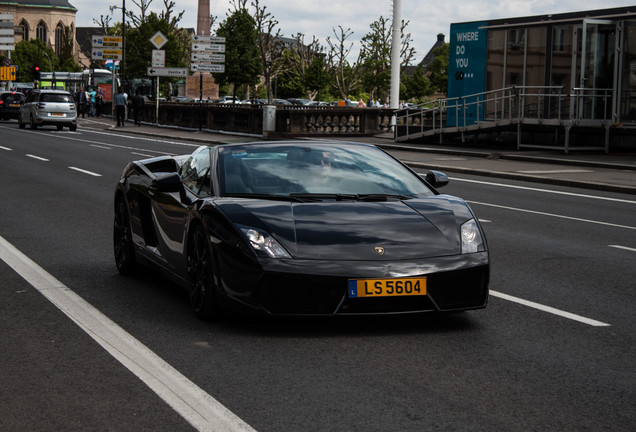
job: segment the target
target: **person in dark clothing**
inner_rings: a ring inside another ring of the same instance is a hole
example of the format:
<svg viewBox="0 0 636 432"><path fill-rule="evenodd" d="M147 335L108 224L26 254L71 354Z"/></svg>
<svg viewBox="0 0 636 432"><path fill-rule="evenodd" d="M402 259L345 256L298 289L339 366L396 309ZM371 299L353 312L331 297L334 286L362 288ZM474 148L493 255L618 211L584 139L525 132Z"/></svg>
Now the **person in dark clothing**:
<svg viewBox="0 0 636 432"><path fill-rule="evenodd" d="M123 89L120 88L118 93L114 99L116 111L117 125L118 127L121 126L123 127L125 122L126 102L126 98L123 93Z"/></svg>
<svg viewBox="0 0 636 432"><path fill-rule="evenodd" d="M76 92L75 96L77 107L78 115L80 115L84 118L85 116L87 101L86 93L83 87L82 87Z"/></svg>
<svg viewBox="0 0 636 432"><path fill-rule="evenodd" d="M132 105L134 116L135 125L141 126L141 120L143 113L145 103L144 98L141 94L140 89L137 89L136 94L132 99Z"/></svg>

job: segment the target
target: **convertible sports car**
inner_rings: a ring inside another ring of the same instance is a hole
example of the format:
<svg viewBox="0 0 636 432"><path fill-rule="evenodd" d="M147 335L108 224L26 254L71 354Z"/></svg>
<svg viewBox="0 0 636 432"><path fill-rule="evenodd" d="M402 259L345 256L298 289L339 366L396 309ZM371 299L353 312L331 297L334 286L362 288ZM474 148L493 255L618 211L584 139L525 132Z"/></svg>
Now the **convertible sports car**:
<svg viewBox="0 0 636 432"><path fill-rule="evenodd" d="M128 163L116 188L114 199L114 250L117 269L123 274L131 274L142 261L159 267L187 289L194 313L201 318L213 318L229 301L269 315L328 315L383 314L476 309L485 307L488 299L489 255L483 231L471 208L461 199L440 193L435 189L449 183L446 175L431 170L424 179L381 149L365 144L322 142L262 142L199 147L192 155L159 157Z"/></svg>

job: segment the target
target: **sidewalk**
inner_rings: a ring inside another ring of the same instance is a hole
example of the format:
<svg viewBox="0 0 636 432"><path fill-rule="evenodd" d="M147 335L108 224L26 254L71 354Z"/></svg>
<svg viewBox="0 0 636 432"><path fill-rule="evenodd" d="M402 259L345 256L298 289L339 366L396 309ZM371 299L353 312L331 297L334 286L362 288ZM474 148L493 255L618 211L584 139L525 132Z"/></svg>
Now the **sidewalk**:
<svg viewBox="0 0 636 432"><path fill-rule="evenodd" d="M369 143L381 147L412 167L420 169L427 169L549 184L636 195L636 154L607 154L599 152L582 152L565 154L557 151L519 151L511 149L489 149L435 145L401 144L394 143L391 133L370 137L358 137L326 138L330 140L337 140ZM116 127L116 122L109 117L79 118L79 127L115 130L119 132L193 141L203 144L213 144L261 141L262 137L245 135L183 129L145 124L136 127L131 120L123 127Z"/></svg>

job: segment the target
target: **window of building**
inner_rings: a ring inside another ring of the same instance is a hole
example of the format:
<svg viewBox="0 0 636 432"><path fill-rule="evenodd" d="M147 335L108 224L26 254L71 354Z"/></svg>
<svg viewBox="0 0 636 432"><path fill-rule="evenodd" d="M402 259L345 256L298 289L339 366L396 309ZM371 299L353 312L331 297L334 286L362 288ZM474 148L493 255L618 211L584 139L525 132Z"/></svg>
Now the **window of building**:
<svg viewBox="0 0 636 432"><path fill-rule="evenodd" d="M46 44L47 42L47 30L46 25L44 21L40 21L37 26L36 29L36 38Z"/></svg>
<svg viewBox="0 0 636 432"><path fill-rule="evenodd" d="M55 31L55 52L58 57L60 57L62 53L63 49L64 41L64 27L62 23L61 22L57 24Z"/></svg>
<svg viewBox="0 0 636 432"><path fill-rule="evenodd" d="M21 36L21 40L28 40L29 36L29 27L27 21L23 18L19 23L17 27L18 27L18 34L20 38Z"/></svg>

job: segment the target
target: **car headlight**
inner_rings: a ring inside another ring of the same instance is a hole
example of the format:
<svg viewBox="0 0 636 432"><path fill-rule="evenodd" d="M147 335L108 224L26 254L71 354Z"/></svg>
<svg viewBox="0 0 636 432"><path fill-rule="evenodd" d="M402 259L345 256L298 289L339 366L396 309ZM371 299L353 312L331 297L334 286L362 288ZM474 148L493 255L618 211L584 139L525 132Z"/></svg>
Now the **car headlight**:
<svg viewBox="0 0 636 432"><path fill-rule="evenodd" d="M461 244L462 242L461 253L464 254L469 253L473 253L485 250L485 248L480 231L476 222L474 219L472 219L461 225Z"/></svg>
<svg viewBox="0 0 636 432"><path fill-rule="evenodd" d="M291 258L287 251L272 237L266 232L254 228L244 227L240 227L241 230L248 240L252 248L256 251L257 255L262 254L267 257L280 259L283 258Z"/></svg>

